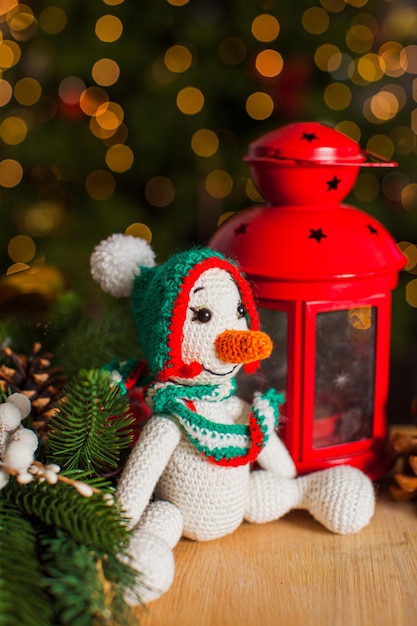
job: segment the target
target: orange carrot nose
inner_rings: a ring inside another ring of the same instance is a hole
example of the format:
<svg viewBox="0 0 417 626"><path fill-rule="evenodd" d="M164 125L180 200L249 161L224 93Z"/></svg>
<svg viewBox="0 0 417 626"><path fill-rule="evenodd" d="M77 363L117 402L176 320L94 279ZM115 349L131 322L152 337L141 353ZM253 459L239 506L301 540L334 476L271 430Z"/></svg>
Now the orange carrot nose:
<svg viewBox="0 0 417 626"><path fill-rule="evenodd" d="M269 357L272 351L273 345L272 341L268 335L260 331L245 330L241 331L237 330L226 330L216 338L215 344L217 355L222 361L235 364L245 363L251 363Z"/></svg>

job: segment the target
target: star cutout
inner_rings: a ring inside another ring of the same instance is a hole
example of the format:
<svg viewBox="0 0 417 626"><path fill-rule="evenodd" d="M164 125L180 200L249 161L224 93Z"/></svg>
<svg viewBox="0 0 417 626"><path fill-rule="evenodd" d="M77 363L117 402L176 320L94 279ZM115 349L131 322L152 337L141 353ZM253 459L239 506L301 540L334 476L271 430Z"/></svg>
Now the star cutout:
<svg viewBox="0 0 417 626"><path fill-rule="evenodd" d="M316 133L306 133L306 132L302 134L301 140L305 140L309 142L310 143L314 140L318 140L318 137L314 134Z"/></svg>
<svg viewBox="0 0 417 626"><path fill-rule="evenodd" d="M234 234L237 236L242 234L246 234L246 231L248 227L248 224L244 223L243 223L238 226L238 227L234 229Z"/></svg>
<svg viewBox="0 0 417 626"><path fill-rule="evenodd" d="M369 230L370 234L376 234L378 233L377 229L370 224L368 224L367 227Z"/></svg>
<svg viewBox="0 0 417 626"><path fill-rule="evenodd" d="M326 182L328 186L328 190L326 191L335 190L336 190L338 186L341 181L341 179L338 179L336 175L335 175L332 180Z"/></svg>
<svg viewBox="0 0 417 626"><path fill-rule="evenodd" d="M315 239L319 244L323 238L327 238L327 235L323 233L322 227L318 229L310 229L310 235L307 237L310 239Z"/></svg>

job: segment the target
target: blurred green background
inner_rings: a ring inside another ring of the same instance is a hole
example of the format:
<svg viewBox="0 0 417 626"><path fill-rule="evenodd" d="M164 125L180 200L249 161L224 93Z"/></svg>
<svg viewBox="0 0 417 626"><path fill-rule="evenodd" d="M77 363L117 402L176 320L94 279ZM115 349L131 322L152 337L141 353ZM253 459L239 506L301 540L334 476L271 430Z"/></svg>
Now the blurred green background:
<svg viewBox="0 0 417 626"><path fill-rule="evenodd" d="M399 163L397 170L363 170L348 202L374 215L386 226L409 259L393 301L392 355L389 417L392 422L411 418L413 397L417 394L417 165L417 6L413 0L300 0L290 3L279 0L90 0L40 0L32 1L0 0L0 147L0 265L0 305L3 317L45 311L66 290L79 294L87 314L99 314L107 302L89 276L89 257L95 244L114 232L131 232L149 238L161 261L175 249L207 241L225 215L261 201L242 160L250 140L288 122L310 120L330 124L359 142L362 148Z"/></svg>

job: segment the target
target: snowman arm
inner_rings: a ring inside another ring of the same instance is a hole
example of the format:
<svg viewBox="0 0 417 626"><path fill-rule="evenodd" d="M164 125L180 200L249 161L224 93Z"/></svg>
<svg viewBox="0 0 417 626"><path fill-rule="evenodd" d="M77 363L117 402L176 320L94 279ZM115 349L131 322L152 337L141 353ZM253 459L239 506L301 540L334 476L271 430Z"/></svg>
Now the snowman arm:
<svg viewBox="0 0 417 626"><path fill-rule="evenodd" d="M261 468L272 473L277 476L289 478L295 477L297 473L295 465L285 445L275 431L269 432L269 437L265 447L259 455L257 461Z"/></svg>
<svg viewBox="0 0 417 626"><path fill-rule="evenodd" d="M180 440L181 434L177 425L170 419L159 416L153 416L147 423L129 457L118 484L116 493L120 506L130 521L130 527L135 527L150 500L156 485L172 454Z"/></svg>

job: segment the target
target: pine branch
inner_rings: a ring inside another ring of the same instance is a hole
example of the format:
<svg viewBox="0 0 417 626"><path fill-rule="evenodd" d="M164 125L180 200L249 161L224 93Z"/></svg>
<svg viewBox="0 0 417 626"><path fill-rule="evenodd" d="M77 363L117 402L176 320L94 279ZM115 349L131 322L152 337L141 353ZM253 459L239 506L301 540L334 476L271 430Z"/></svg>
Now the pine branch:
<svg viewBox="0 0 417 626"><path fill-rule="evenodd" d="M53 525L69 534L78 544L85 544L95 549L115 554L123 553L128 544L129 534L125 520L116 505L109 505L101 494L95 494L88 498L83 497L70 485L63 483L50 484L46 482L32 482L26 485L20 485L12 478L9 483L1 492L7 504L13 506L19 510L21 514L42 522L47 526Z"/></svg>
<svg viewBox="0 0 417 626"><path fill-rule="evenodd" d="M22 517L19 509L0 496L0 626L10 626L18 624L22 626L48 626L50 622L51 610L48 598L45 592L42 575L37 558L37 538L30 522Z"/></svg>
<svg viewBox="0 0 417 626"><path fill-rule="evenodd" d="M58 409L50 422L50 433L49 444L54 462L66 469L79 469L95 476L118 469L121 453L128 448L132 438L131 426L133 419L130 413L127 396L123 396L119 388L111 383L108 373L102 370L82 370L68 384L65 390L65 396L58 406Z"/></svg>
<svg viewBox="0 0 417 626"><path fill-rule="evenodd" d="M85 545L80 545L59 530L54 537L48 535L40 540L42 566L46 581L47 589L52 598L54 610L54 622L74 626L96 626L109 625L128 626L135 623L133 614L123 598L125 588L133 588L136 577L128 566L122 563L113 555L104 554Z"/></svg>

